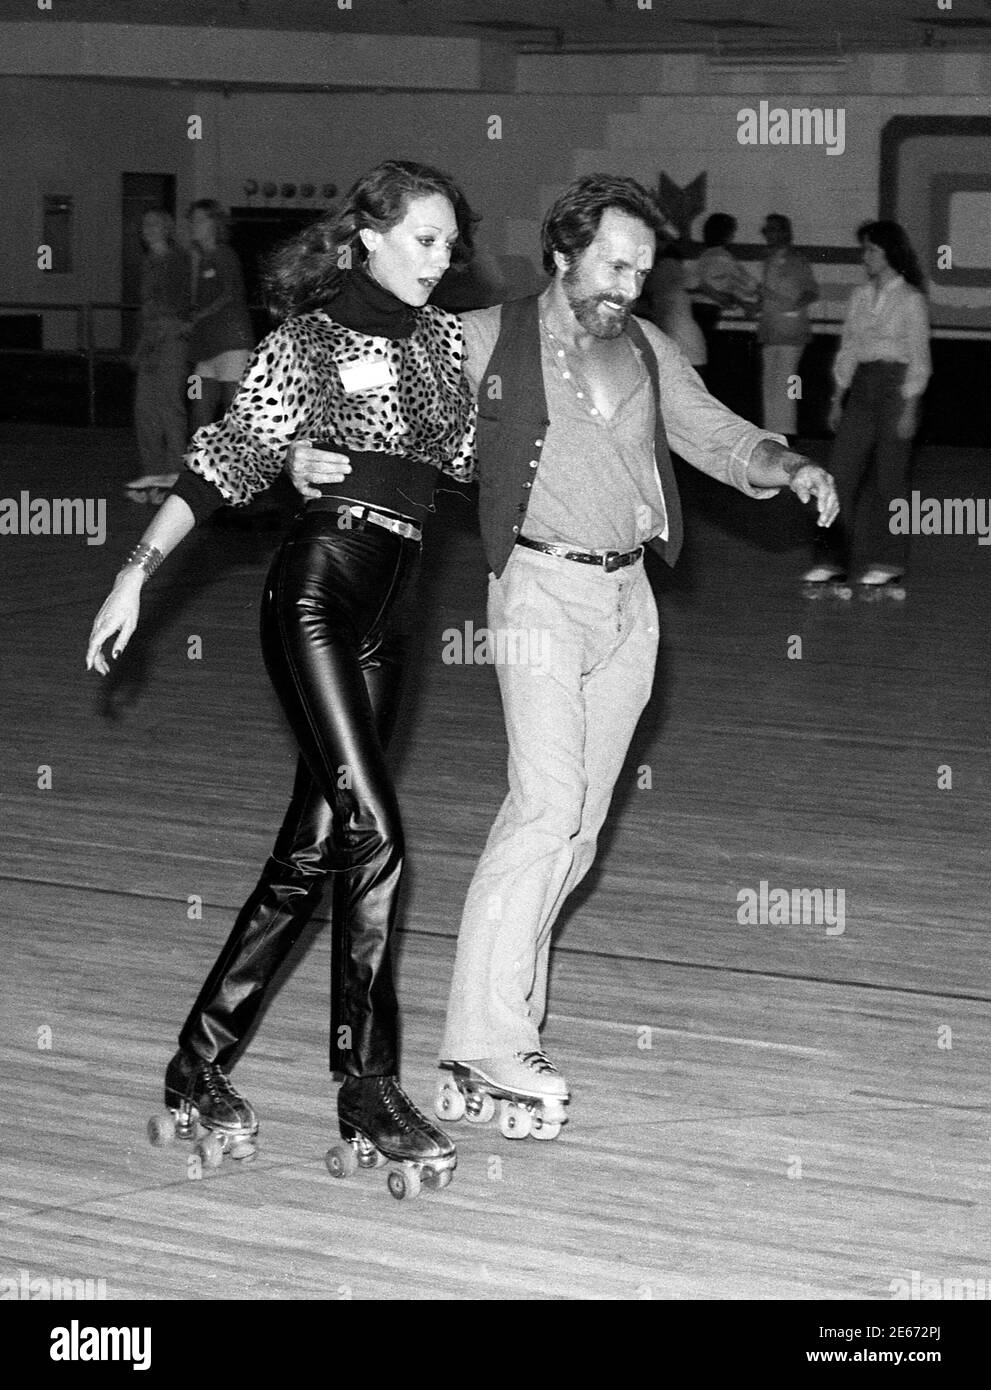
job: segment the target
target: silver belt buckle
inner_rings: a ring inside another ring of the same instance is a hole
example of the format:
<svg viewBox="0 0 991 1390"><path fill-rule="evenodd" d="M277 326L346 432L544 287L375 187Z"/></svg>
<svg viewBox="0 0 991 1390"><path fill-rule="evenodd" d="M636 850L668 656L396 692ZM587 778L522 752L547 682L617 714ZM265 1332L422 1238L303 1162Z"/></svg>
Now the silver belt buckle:
<svg viewBox="0 0 991 1390"><path fill-rule="evenodd" d="M632 552L616 552L612 556L607 555L604 561L604 569L608 572L612 572L620 568L634 563L642 552L642 547L638 547Z"/></svg>
<svg viewBox="0 0 991 1390"><path fill-rule="evenodd" d="M394 517L390 517L370 509L367 517L403 539L420 539L421 533L419 528L414 524Z"/></svg>
<svg viewBox="0 0 991 1390"><path fill-rule="evenodd" d="M355 504L349 509L357 519L377 525L405 539L419 540L422 534L421 530L415 524L382 514L375 509L361 504Z"/></svg>

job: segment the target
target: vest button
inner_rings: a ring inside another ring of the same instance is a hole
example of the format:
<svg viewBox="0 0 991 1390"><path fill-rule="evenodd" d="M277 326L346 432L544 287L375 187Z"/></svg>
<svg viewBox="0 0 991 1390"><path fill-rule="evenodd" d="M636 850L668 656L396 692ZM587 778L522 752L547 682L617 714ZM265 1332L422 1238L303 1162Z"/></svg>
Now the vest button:
<svg viewBox="0 0 991 1390"><path fill-rule="evenodd" d="M529 464L530 468L538 468L538 460L531 460Z"/></svg>
<svg viewBox="0 0 991 1390"><path fill-rule="evenodd" d="M519 532L519 526L513 526L511 531L515 534Z"/></svg>
<svg viewBox="0 0 991 1390"><path fill-rule="evenodd" d="M537 447L542 447L544 442L543 438L537 438L534 442Z"/></svg>
<svg viewBox="0 0 991 1390"><path fill-rule="evenodd" d="M526 503L522 502L517 506L518 513L523 514L526 510Z"/></svg>
<svg viewBox="0 0 991 1390"><path fill-rule="evenodd" d="M528 489L532 488L532 482L528 481L523 484L524 489Z"/></svg>

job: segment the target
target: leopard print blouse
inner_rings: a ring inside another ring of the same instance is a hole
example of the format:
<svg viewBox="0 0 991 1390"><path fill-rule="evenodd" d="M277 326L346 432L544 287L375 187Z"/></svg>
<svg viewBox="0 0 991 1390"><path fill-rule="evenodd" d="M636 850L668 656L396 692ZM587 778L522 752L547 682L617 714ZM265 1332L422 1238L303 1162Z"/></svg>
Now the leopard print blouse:
<svg viewBox="0 0 991 1390"><path fill-rule="evenodd" d="M460 319L434 305L415 309L416 327L408 338L392 340L344 328L321 310L289 318L261 342L252 355L225 419L197 430L185 460L188 469L216 487L228 505L243 505L269 486L283 468L288 444L297 437L334 440L346 450L395 453L432 466L464 483L474 478L475 407L472 390L463 372L464 342ZM369 390L345 390L340 369L354 364L386 358L391 368L392 383Z"/></svg>

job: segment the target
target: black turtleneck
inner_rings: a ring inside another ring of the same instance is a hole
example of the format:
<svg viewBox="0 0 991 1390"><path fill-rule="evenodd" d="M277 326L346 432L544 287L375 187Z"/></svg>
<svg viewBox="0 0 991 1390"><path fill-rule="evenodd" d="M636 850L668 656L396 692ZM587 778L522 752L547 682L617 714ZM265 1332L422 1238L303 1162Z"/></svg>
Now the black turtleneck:
<svg viewBox="0 0 991 1390"><path fill-rule="evenodd" d="M416 328L417 321L414 307L398 298L372 278L364 268L343 273L338 291L325 307L325 312L344 327L356 332L397 340L409 338Z"/></svg>

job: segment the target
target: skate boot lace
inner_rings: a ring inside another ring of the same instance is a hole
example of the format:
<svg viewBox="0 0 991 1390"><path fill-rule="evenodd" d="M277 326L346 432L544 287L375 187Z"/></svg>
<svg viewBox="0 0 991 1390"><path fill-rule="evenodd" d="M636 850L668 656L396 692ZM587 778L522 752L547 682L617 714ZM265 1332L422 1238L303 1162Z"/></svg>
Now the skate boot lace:
<svg viewBox="0 0 991 1390"><path fill-rule="evenodd" d="M205 1064L201 1070L201 1080L204 1088L212 1101L228 1100L238 1104L243 1104L243 1098L233 1086L231 1082L217 1062Z"/></svg>
<svg viewBox="0 0 991 1390"><path fill-rule="evenodd" d="M380 1091L383 1102L390 1115L404 1132L412 1132L418 1129L432 1135L436 1130L426 1116L421 1113L394 1079L390 1077L381 1078Z"/></svg>
<svg viewBox="0 0 991 1390"><path fill-rule="evenodd" d="M559 1070L543 1051L532 1051L525 1053L516 1053L517 1057L521 1060L522 1064L535 1073L542 1074L560 1075Z"/></svg>

